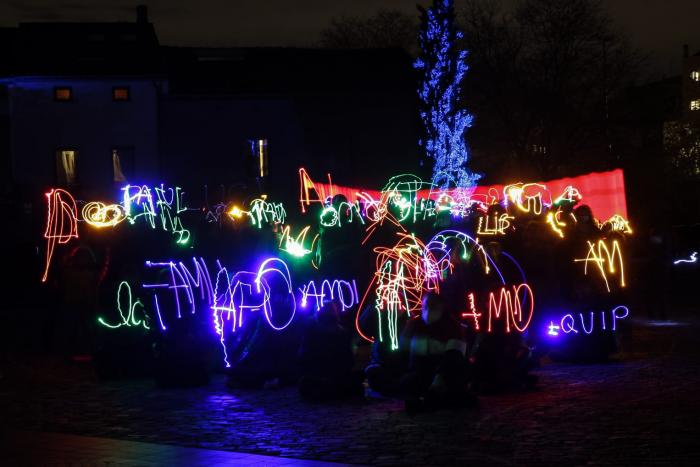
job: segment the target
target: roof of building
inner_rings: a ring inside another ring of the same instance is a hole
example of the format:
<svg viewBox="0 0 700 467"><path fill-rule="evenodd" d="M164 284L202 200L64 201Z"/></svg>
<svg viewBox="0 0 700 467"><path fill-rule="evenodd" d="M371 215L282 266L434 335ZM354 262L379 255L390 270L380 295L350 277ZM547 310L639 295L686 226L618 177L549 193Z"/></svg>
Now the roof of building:
<svg viewBox="0 0 700 467"><path fill-rule="evenodd" d="M257 94L261 93L280 94L340 94L344 93L389 94L406 91L415 92L415 84L412 79L412 59L406 52L400 49L352 49L346 50L286 48L199 48L163 47L164 60L170 83L170 91L175 94L208 93Z"/></svg>
<svg viewBox="0 0 700 467"><path fill-rule="evenodd" d="M72 76L109 75L142 75L157 74L162 71L162 64L159 43L152 24L147 22L118 22L116 23L21 23L15 28L3 28L0 32L1 45L0 50L3 64L0 70L4 75L19 76L33 75Z"/></svg>

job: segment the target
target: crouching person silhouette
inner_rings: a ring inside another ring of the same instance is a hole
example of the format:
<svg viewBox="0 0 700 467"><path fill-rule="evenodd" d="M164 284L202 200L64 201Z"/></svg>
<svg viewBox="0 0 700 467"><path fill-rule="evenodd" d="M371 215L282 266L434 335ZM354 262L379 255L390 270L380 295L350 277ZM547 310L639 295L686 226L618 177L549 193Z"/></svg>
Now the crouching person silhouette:
<svg viewBox="0 0 700 467"><path fill-rule="evenodd" d="M423 297L421 317L410 319L402 336L402 345L409 347L409 368L401 382L402 390L406 396L406 408L409 413L413 413L428 409L444 407L458 407L471 406L476 403L476 399L468 390L468 369L465 357L466 343L460 324L445 311L441 298L434 293L428 292Z"/></svg>

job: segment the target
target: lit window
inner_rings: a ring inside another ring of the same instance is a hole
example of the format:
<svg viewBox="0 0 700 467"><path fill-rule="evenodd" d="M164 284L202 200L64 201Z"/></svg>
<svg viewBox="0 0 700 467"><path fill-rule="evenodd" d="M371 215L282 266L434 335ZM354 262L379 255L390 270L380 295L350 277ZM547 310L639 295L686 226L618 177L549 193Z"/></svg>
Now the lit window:
<svg viewBox="0 0 700 467"><path fill-rule="evenodd" d="M133 148L116 148L112 150L113 182L123 183L128 181L128 177L132 177L134 172L134 153Z"/></svg>
<svg viewBox="0 0 700 467"><path fill-rule="evenodd" d="M255 160L256 164L258 168L257 172L257 176L262 177L260 178L267 176L269 172L268 163L268 144L267 139L257 139L253 140L248 140L251 145L251 152Z"/></svg>
<svg viewBox="0 0 700 467"><path fill-rule="evenodd" d="M690 75L691 80L698 82L700 82L700 71L696 70L697 71L692 71Z"/></svg>
<svg viewBox="0 0 700 467"><path fill-rule="evenodd" d="M54 87L54 99L57 101L72 101L72 87Z"/></svg>
<svg viewBox="0 0 700 467"><path fill-rule="evenodd" d="M114 101L129 101L130 99L130 95L129 88L127 87L114 87L113 89L112 96Z"/></svg>
<svg viewBox="0 0 700 467"><path fill-rule="evenodd" d="M77 182L77 169L76 165L77 161L77 151L73 150L59 150L56 154L56 171L58 184L64 186L74 186Z"/></svg>
<svg viewBox="0 0 700 467"><path fill-rule="evenodd" d="M691 111L695 111L700 110L700 100L693 100L691 101L690 102L690 109Z"/></svg>

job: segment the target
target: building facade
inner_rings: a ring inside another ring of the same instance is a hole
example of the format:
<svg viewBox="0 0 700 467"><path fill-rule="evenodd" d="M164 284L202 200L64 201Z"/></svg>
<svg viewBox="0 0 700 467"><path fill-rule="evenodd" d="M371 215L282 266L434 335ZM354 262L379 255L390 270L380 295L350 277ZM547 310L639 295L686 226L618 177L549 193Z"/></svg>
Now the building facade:
<svg viewBox="0 0 700 467"><path fill-rule="evenodd" d="M329 173L339 182L379 186L399 167L417 167L419 123L411 58L401 50L339 50L270 48L222 49L168 47L160 45L144 8L140 8L134 23L33 23L2 29L4 63L0 69L0 123L7 180L26 196L56 186L67 187L80 196L114 194L124 183L177 184L199 193L239 188L245 192L297 192L296 172L301 166L322 179Z"/></svg>

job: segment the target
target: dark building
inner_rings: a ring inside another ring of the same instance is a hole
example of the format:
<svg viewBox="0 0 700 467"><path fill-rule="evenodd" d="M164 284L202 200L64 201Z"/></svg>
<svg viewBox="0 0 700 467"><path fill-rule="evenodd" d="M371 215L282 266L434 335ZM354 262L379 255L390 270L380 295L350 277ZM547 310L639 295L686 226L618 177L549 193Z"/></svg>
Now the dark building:
<svg viewBox="0 0 700 467"><path fill-rule="evenodd" d="M410 170L418 166L418 118L411 58L401 50L334 50L277 48L217 49L161 47L144 8L140 6L135 23L29 23L0 30L3 58L0 70L0 145L5 179L29 199L51 186L67 186L80 195L116 195L117 186L127 183L176 184L197 191L205 186L240 186L248 190L297 194L297 168L304 166L314 177L323 178L329 172L337 182L380 185L399 167Z"/></svg>

